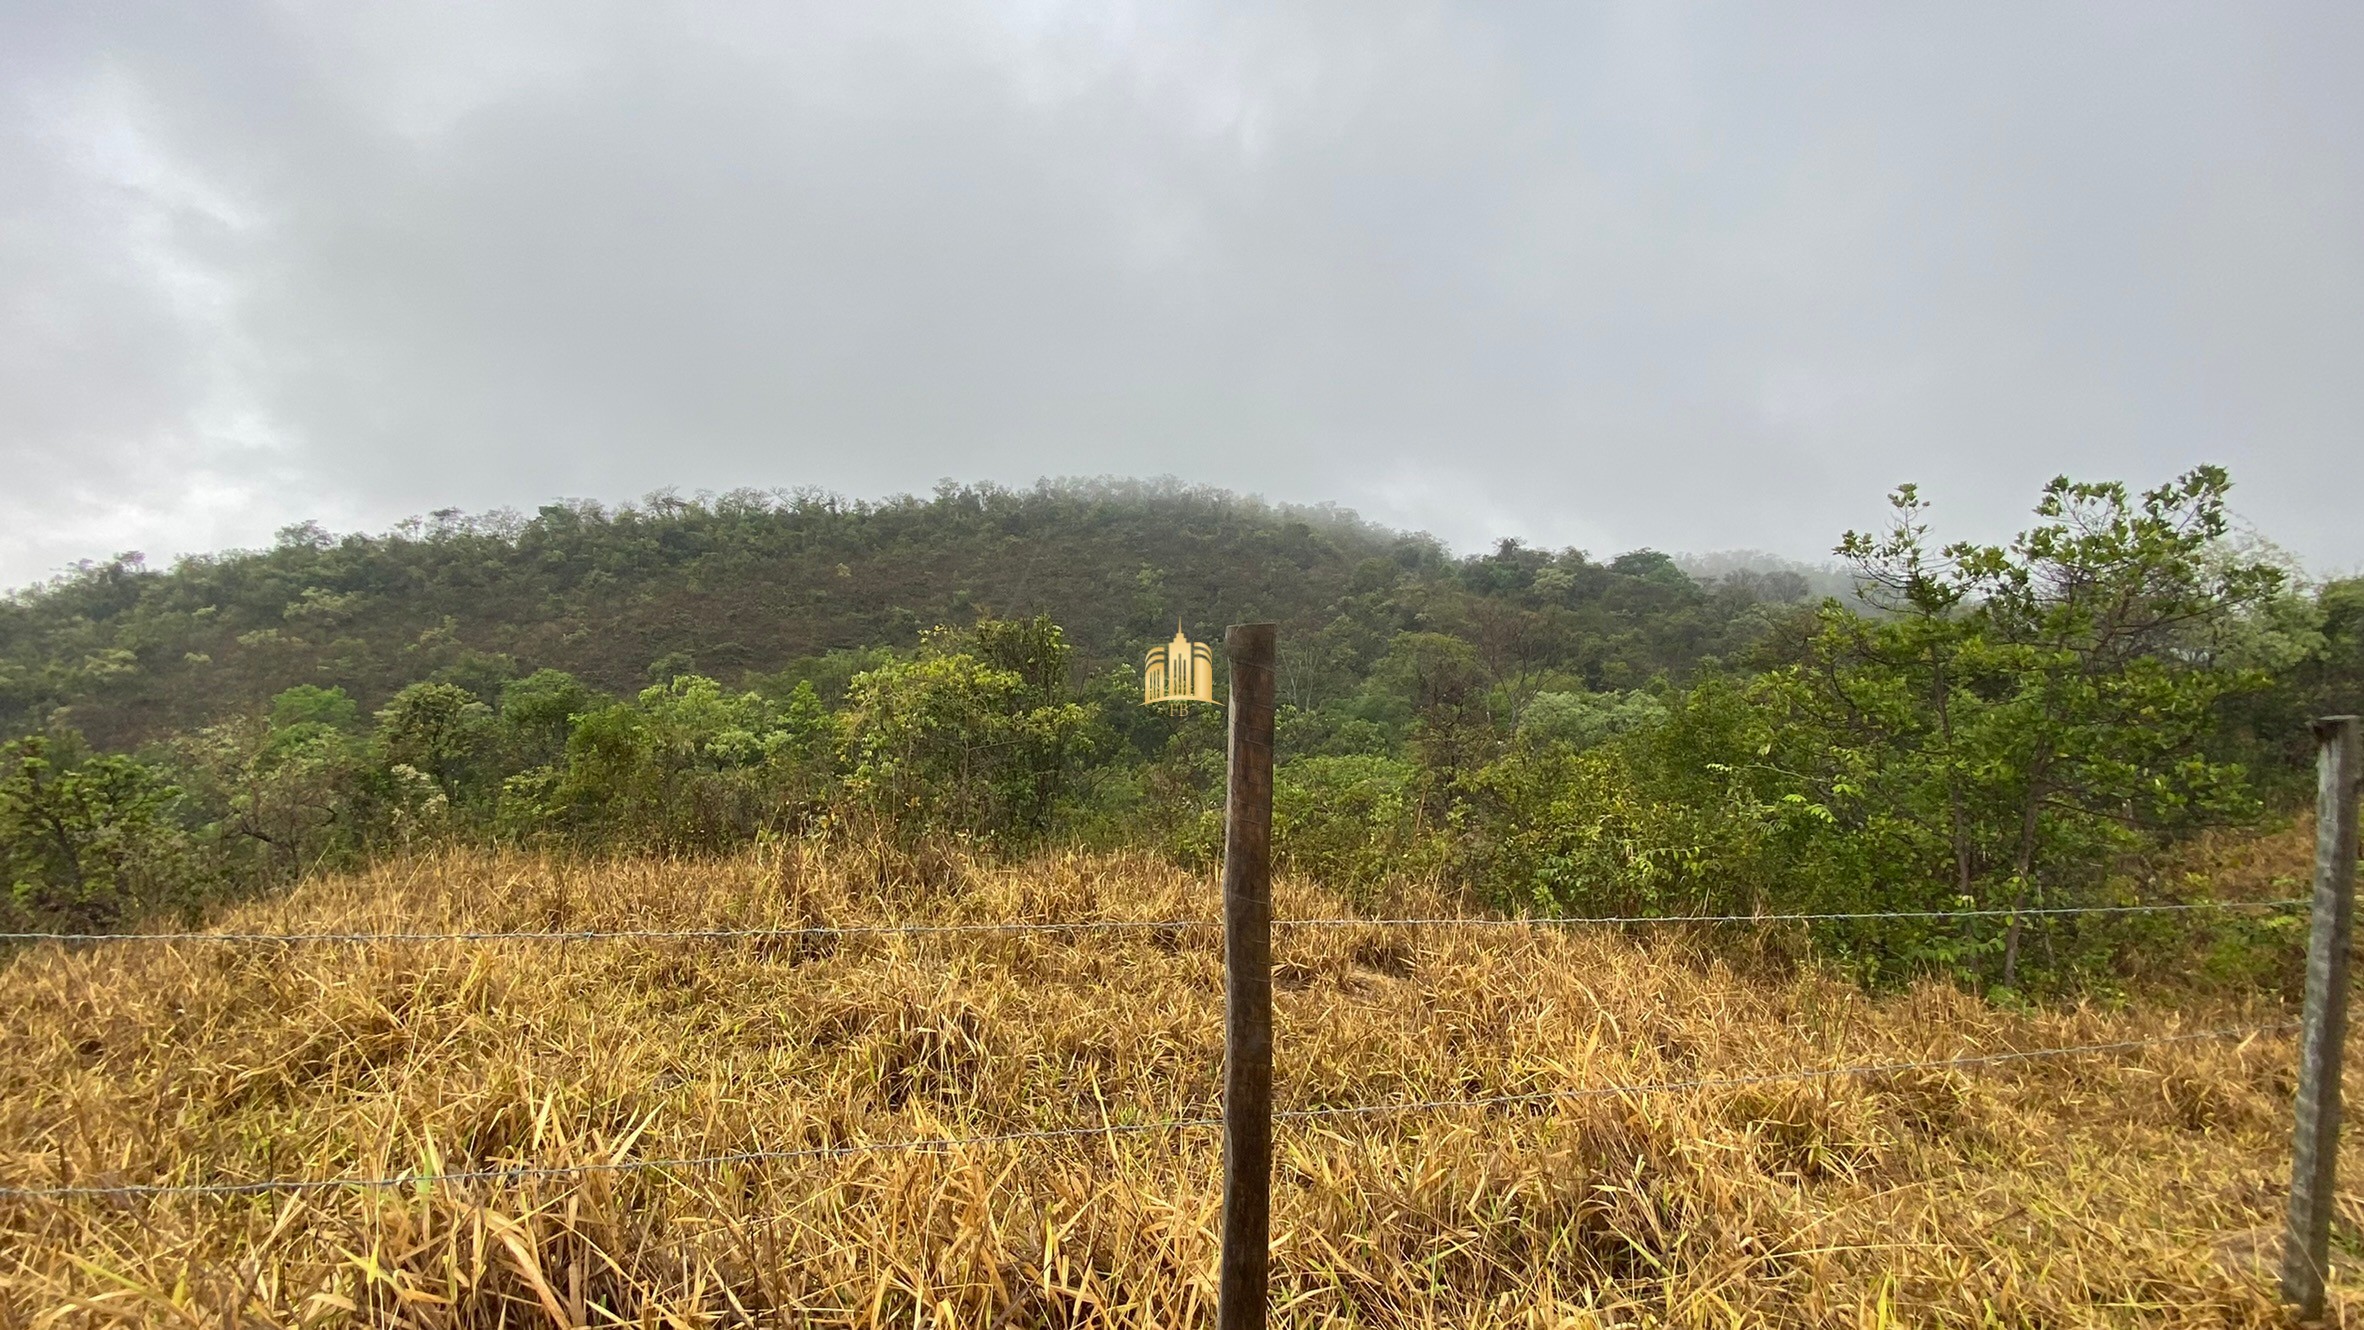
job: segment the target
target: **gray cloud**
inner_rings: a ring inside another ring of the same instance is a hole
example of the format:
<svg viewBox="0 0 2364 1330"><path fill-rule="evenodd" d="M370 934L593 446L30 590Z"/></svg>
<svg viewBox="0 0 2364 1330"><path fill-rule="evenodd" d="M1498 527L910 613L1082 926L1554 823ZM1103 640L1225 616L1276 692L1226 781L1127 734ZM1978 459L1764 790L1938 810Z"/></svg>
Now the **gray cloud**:
<svg viewBox="0 0 2364 1330"><path fill-rule="evenodd" d="M2351 7L1314 7L489 5L223 5L9 9L0 33L0 584L126 546L164 553L255 540L297 517L376 526L411 512L682 489L814 485L872 495L958 478L1165 472L1294 500L1333 499L1466 545L1513 532L1551 544L1818 552L1901 479L1921 480L1964 533L2005 532L2053 472L2152 480L2203 459L2233 466L2245 514L2317 565L2364 563L2364 375L2364 15Z"/></svg>

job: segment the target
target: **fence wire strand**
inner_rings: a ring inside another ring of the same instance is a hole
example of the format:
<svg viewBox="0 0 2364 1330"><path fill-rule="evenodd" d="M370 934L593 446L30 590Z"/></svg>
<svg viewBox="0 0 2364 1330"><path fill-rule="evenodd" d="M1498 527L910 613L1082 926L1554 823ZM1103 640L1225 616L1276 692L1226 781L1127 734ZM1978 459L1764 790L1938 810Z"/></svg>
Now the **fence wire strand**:
<svg viewBox="0 0 2364 1330"><path fill-rule="evenodd" d="M1274 919L1275 927L1432 926L1520 927L1622 926L1648 924L1730 925L1891 920L1952 921L1983 918L2032 918L2086 915L2114 915L2305 907L2312 903L2307 897L2260 901L2215 901L2151 904L1874 912L1818 912L1710 915L1584 916L1421 917Z"/></svg>
<svg viewBox="0 0 2364 1330"><path fill-rule="evenodd" d="M625 1159L570 1165L528 1165L422 1173L179 1184L88 1184L29 1187L0 1186L0 1200L225 1196L382 1190L478 1182L509 1183L600 1174L683 1171L736 1165L836 1159L887 1152L935 1153L988 1146L1215 1128L1223 1125L1220 1116L1193 1116L1153 1121L1025 1130L969 1136L908 1139L788 1149L755 1149L681 1158ZM2234 1037L2243 1039L2299 1028L2300 1022L2291 1020L2123 1040L1932 1059L1796 1069L1750 1075L1602 1085L1486 1096L1400 1101L1281 1110L1273 1113L1274 1122L1312 1123L1340 1119L1564 1102L1591 1098L1744 1088L1758 1085L1984 1067L2045 1059L2119 1052Z"/></svg>
<svg viewBox="0 0 2364 1330"><path fill-rule="evenodd" d="M821 925L599 930L339 931L284 933L200 931L93 933L55 932L0 932L0 944L208 943L241 945L486 943L493 942L708 941L834 939L1165 931L1220 928L1221 919L1178 918L1158 920L1027 921L929 924ZM1913 911L1595 916L1479 916L1275 918L1275 928L1434 927L1527 928L1541 929L1657 925L1730 926L1894 920L1939 921L2003 918L2035 919L2090 915L2131 915L2244 910L2307 909L2308 897L2269 900Z"/></svg>

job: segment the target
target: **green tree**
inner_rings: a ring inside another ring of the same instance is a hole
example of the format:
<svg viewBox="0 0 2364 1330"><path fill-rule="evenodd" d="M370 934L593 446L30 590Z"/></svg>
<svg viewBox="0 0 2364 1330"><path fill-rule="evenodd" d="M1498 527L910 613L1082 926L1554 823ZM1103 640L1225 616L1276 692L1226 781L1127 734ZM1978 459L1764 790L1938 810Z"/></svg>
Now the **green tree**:
<svg viewBox="0 0 2364 1330"><path fill-rule="evenodd" d="M195 866L185 836L172 817L181 792L152 767L126 756L102 755L77 758L72 742L62 745L46 736L31 736L11 744L0 759L0 880L7 885L9 910L22 922L81 931L102 930L139 911L158 907L189 893Z"/></svg>
<svg viewBox="0 0 2364 1330"><path fill-rule="evenodd" d="M542 669L524 678L510 681L501 690L498 720L508 761L515 769L547 766L561 761L574 720L601 708L607 700L571 674L555 669Z"/></svg>
<svg viewBox="0 0 2364 1330"><path fill-rule="evenodd" d="M1367 693L1370 711L1402 726L1409 755L1423 773L1423 821L1433 822L1446 816L1456 793L1456 782L1485 763L1498 740L1489 706L1487 680L1473 645L1449 634L1427 631L1398 633L1373 671Z"/></svg>
<svg viewBox="0 0 2364 1330"><path fill-rule="evenodd" d="M892 663L857 676L850 685L842 738L848 795L855 810L874 826L908 842L933 834L1012 843L1042 833L1083 758L1094 719L1092 708L1059 698L1064 691L1065 642L1054 625L1046 632L980 633L968 639L939 637L917 659ZM1025 671L981 658L954 645L993 650Z"/></svg>
<svg viewBox="0 0 2364 1330"><path fill-rule="evenodd" d="M2256 672L2227 665L2218 651L2231 628L2269 603L2281 586L2279 571L2260 563L2213 557L2226 532L2227 473L2205 466L2138 496L2121 485L2052 481L2035 509L2040 522L2006 546L1956 544L1930 551L1920 499L1908 486L1894 496L1897 522L1883 538L1849 534L1838 551L1856 562L1885 613L1869 619L1830 609L1810 662L1793 675L1802 712L1820 721L1828 737L1821 794L1860 823L1885 815L1918 826L1944 853L1959 898L2015 911L2000 942L2000 984L2018 983L2026 908L2097 893L2116 853L2193 826L2241 818L2251 810L2243 769L2207 753L2222 702L2264 682Z"/></svg>
<svg viewBox="0 0 2364 1330"><path fill-rule="evenodd" d="M1063 631L1047 614L1029 618L1006 620L983 616L965 631L938 630L933 643L937 651L964 651L993 666L1016 674L1023 682L1032 700L1043 705L1055 704L1069 696L1073 651Z"/></svg>
<svg viewBox="0 0 2364 1330"><path fill-rule="evenodd" d="M462 804L484 774L495 736L493 711L468 690L452 683L416 683L400 691L377 715L379 744L389 767L414 770L432 780L444 798L454 805Z"/></svg>
<svg viewBox="0 0 2364 1330"><path fill-rule="evenodd" d="M361 723L358 704L343 688L300 685L282 691L271 700L268 720L275 731L286 734L307 726L348 733L357 731Z"/></svg>
<svg viewBox="0 0 2364 1330"><path fill-rule="evenodd" d="M373 765L368 743L358 732L359 709L343 691L300 684L272 698L268 717L236 717L177 738L169 748L189 801L222 862L257 883L286 881L325 862L348 861L368 849L386 806L387 782Z"/></svg>

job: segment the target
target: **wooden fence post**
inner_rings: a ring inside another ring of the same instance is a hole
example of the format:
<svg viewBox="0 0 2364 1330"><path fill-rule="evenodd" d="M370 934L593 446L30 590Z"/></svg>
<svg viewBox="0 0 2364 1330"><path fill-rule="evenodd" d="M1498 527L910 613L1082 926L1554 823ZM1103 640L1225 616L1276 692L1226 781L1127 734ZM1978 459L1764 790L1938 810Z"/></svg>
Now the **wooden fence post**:
<svg viewBox="0 0 2364 1330"><path fill-rule="evenodd" d="M1275 700L1275 624L1233 624L1226 630L1225 649L1230 663L1228 781L1223 879L1226 1003L1223 1121L1224 1139L1218 1315L1219 1330L1263 1330L1267 1323L1270 1232L1272 1001L1270 854Z"/></svg>
<svg viewBox="0 0 2364 1330"><path fill-rule="evenodd" d="M2281 1273L2281 1295L2311 1320L2323 1314L2341 1101L2342 1057L2347 1026L2351 936L2358 843L2357 810L2359 779L2364 773L2358 716L2337 716L2314 722L2319 748L2318 822L2296 1120L2293 1179Z"/></svg>

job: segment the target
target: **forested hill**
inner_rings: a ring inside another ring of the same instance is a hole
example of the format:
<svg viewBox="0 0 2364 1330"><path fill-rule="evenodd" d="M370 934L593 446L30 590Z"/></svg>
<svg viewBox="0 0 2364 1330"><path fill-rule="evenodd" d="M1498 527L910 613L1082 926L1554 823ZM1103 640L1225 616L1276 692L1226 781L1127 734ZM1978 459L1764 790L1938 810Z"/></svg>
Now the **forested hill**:
<svg viewBox="0 0 2364 1330"><path fill-rule="evenodd" d="M2151 489L2056 479L2038 496L2035 525L2005 545L1936 544L1918 490L1899 487L1884 526L1838 540L1862 602L1809 602L1803 576L1730 567L1707 583L1649 550L1598 560L1507 544L1469 558L1331 510L1286 510L1215 491L1107 482L857 503L800 495L551 508L531 517L443 515L375 537L292 528L273 547L150 570L130 559L90 567L1 605L0 931L104 929L438 843L705 854L768 837L839 838L924 876L949 848L1015 853L1050 843L1137 847L1203 865L1220 850L1224 745L1219 711L1142 708L1135 661L1181 622L1202 638L1245 618L1283 622L1273 844L1284 869L1367 894L1442 884L1506 908L1593 914L1918 911L1921 924L1829 939L1869 973L1941 972L2010 990L2116 973L2139 935L2024 927L2023 908L2180 896L2182 844L2303 800L2312 745L2305 722L2364 698L2364 579L2308 584L2228 540L2227 472L2202 466Z"/></svg>
<svg viewBox="0 0 2364 1330"><path fill-rule="evenodd" d="M1356 688L1401 632L1437 631L1469 642L1491 680L1515 685L1547 674L1593 689L1628 688L1742 651L1763 635L1773 606L1805 598L1795 575L1734 573L1702 587L1659 553L1640 550L1605 561L1505 544L1490 554L1456 558L1431 538L1383 529L1339 510L1277 507L1217 490L1107 480L1016 489L944 485L931 497L858 502L811 494L649 499L634 506L550 505L532 516L439 514L380 535L333 535L310 523L283 531L273 548L186 559L165 571L122 556L0 600L0 733L70 725L99 747L120 749L233 714L255 712L292 685L341 687L368 708L413 682L439 678L491 698L504 680L552 667L619 694L689 671L762 689L810 677L826 687L859 667L863 648L909 648L930 625L1047 613L1067 630L1085 674L1130 661L1181 623L1201 637L1251 617L1283 621L1290 701L1309 708Z"/></svg>

